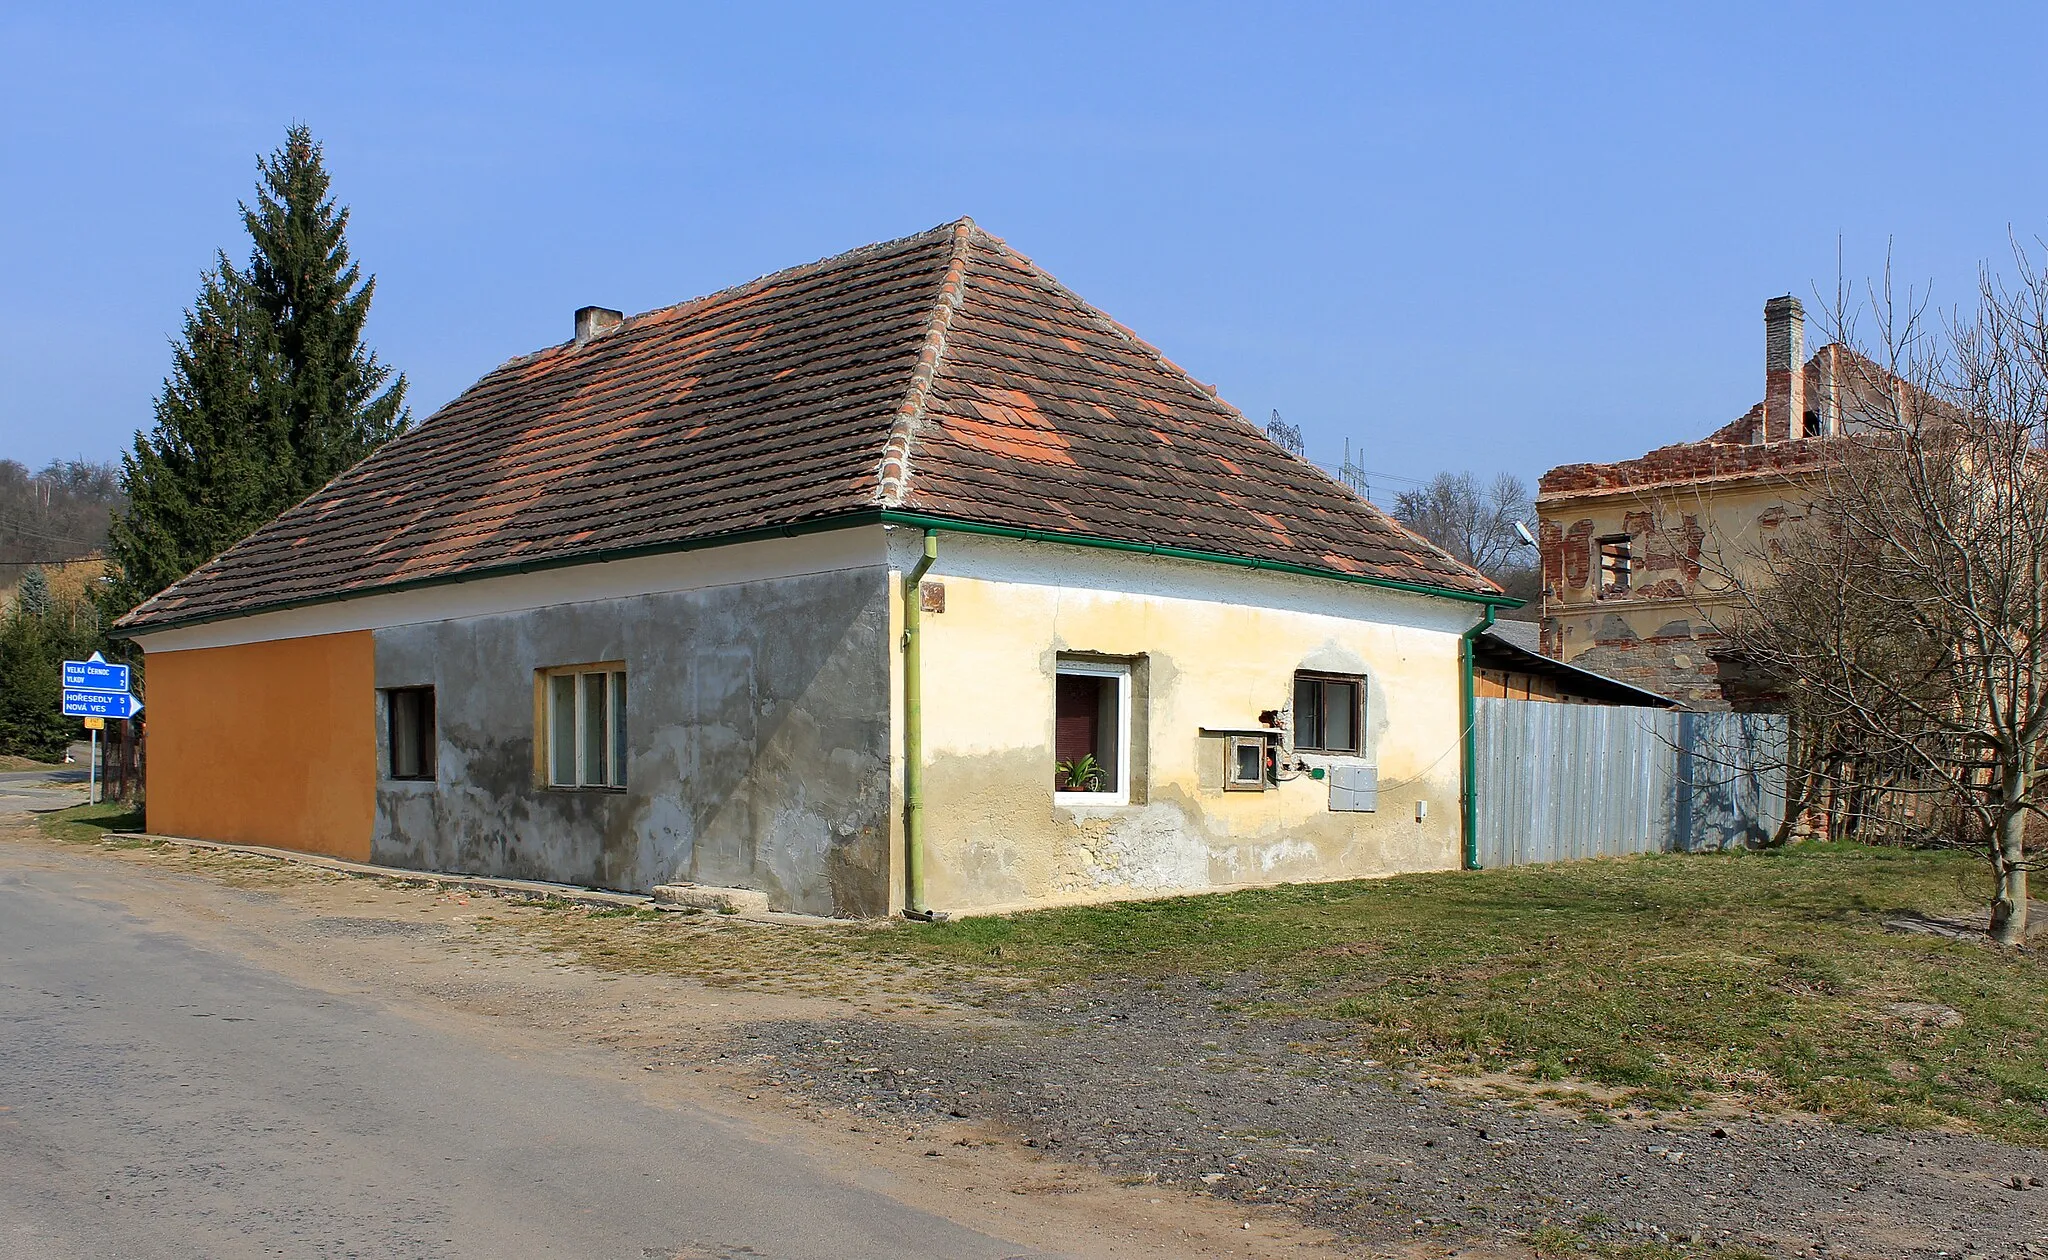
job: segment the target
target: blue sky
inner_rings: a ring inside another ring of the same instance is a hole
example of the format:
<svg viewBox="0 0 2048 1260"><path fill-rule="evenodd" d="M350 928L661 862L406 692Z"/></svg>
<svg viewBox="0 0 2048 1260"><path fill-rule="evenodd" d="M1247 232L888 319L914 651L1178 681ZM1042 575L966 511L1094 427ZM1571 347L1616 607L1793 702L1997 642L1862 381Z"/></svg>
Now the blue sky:
<svg viewBox="0 0 2048 1260"><path fill-rule="evenodd" d="M0 458L113 457L148 420L180 315L217 248L245 254L234 207L289 121L304 120L324 142L358 256L379 279L369 341L410 378L421 417L503 359L567 338L577 305L643 310L968 213L1262 420L1275 408L1305 429L1313 458L1336 462L1348 438L1366 468L1413 478L1447 468L1534 476L1555 463L1618 458L1708 433L1761 397L1762 300L1834 288L1838 240L1852 276L1881 268L1889 239L1898 272L1956 300L2007 236L2048 232L2048 167L2040 148L2048 10L2032 7L1224 5L637 5L8 6L0 32Z"/></svg>

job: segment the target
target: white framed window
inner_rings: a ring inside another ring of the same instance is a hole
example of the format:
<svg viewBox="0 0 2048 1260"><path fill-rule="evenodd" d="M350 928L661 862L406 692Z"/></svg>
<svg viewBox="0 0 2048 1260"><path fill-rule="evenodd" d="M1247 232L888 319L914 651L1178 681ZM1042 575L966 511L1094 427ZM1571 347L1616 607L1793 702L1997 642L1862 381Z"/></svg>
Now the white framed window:
<svg viewBox="0 0 2048 1260"><path fill-rule="evenodd" d="M1056 798L1066 803L1123 805L1130 799L1132 676L1130 666L1121 663L1061 659L1056 666L1055 690L1054 787Z"/></svg>
<svg viewBox="0 0 2048 1260"><path fill-rule="evenodd" d="M547 785L557 787L623 788L627 782L626 671L614 665L552 669L541 673L543 763Z"/></svg>

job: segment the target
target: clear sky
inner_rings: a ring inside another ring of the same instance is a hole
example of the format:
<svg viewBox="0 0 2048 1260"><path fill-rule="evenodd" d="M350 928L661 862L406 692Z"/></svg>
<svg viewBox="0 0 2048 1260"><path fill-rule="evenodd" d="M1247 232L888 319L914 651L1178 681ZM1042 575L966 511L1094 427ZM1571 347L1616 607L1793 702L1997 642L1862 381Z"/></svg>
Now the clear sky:
<svg viewBox="0 0 2048 1260"><path fill-rule="evenodd" d="M234 207L291 120L323 139L358 257L379 280L368 340L409 378L422 417L501 360L567 338L577 305L647 309L968 213L1262 421L1275 408L1305 429L1312 457L1335 463L1347 438L1367 468L1414 478L1446 468L1533 476L1554 463L1618 458L1708 433L1760 398L1764 298L1834 289L1838 240L1852 275L1880 268L1891 239L1898 272L1956 300L2007 235L2048 233L2046 10L2039 6L1618 5L925 4L556 4L420 5L6 5L0 26L0 458L113 457L148 420L180 318L216 248L246 254Z"/></svg>

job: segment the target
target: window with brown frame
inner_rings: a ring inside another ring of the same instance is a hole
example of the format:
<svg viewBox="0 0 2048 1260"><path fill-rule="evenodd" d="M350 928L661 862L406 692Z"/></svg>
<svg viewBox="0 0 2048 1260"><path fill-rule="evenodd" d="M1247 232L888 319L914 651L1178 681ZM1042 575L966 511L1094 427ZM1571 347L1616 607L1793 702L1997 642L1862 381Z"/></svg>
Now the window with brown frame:
<svg viewBox="0 0 2048 1260"><path fill-rule="evenodd" d="M1300 751L1357 754L1363 751L1362 732L1364 728L1366 689L1365 679L1353 676L1301 672L1295 675L1293 717L1295 750Z"/></svg>

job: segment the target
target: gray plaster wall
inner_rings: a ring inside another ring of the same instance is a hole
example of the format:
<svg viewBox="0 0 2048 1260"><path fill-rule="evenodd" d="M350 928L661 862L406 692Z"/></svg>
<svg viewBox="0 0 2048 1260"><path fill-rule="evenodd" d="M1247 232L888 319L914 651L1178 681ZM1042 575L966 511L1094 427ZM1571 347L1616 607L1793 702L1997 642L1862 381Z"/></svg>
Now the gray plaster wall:
<svg viewBox="0 0 2048 1260"><path fill-rule="evenodd" d="M838 916L886 915L890 896L888 587L886 569L875 567L376 630L380 757L373 861L403 867L538 879L635 891L674 881L760 889L778 909ZM535 770L535 687L537 670L622 659L628 675L628 783L624 790L547 788ZM391 781L381 689L416 685L435 687L438 756L435 782Z"/></svg>

